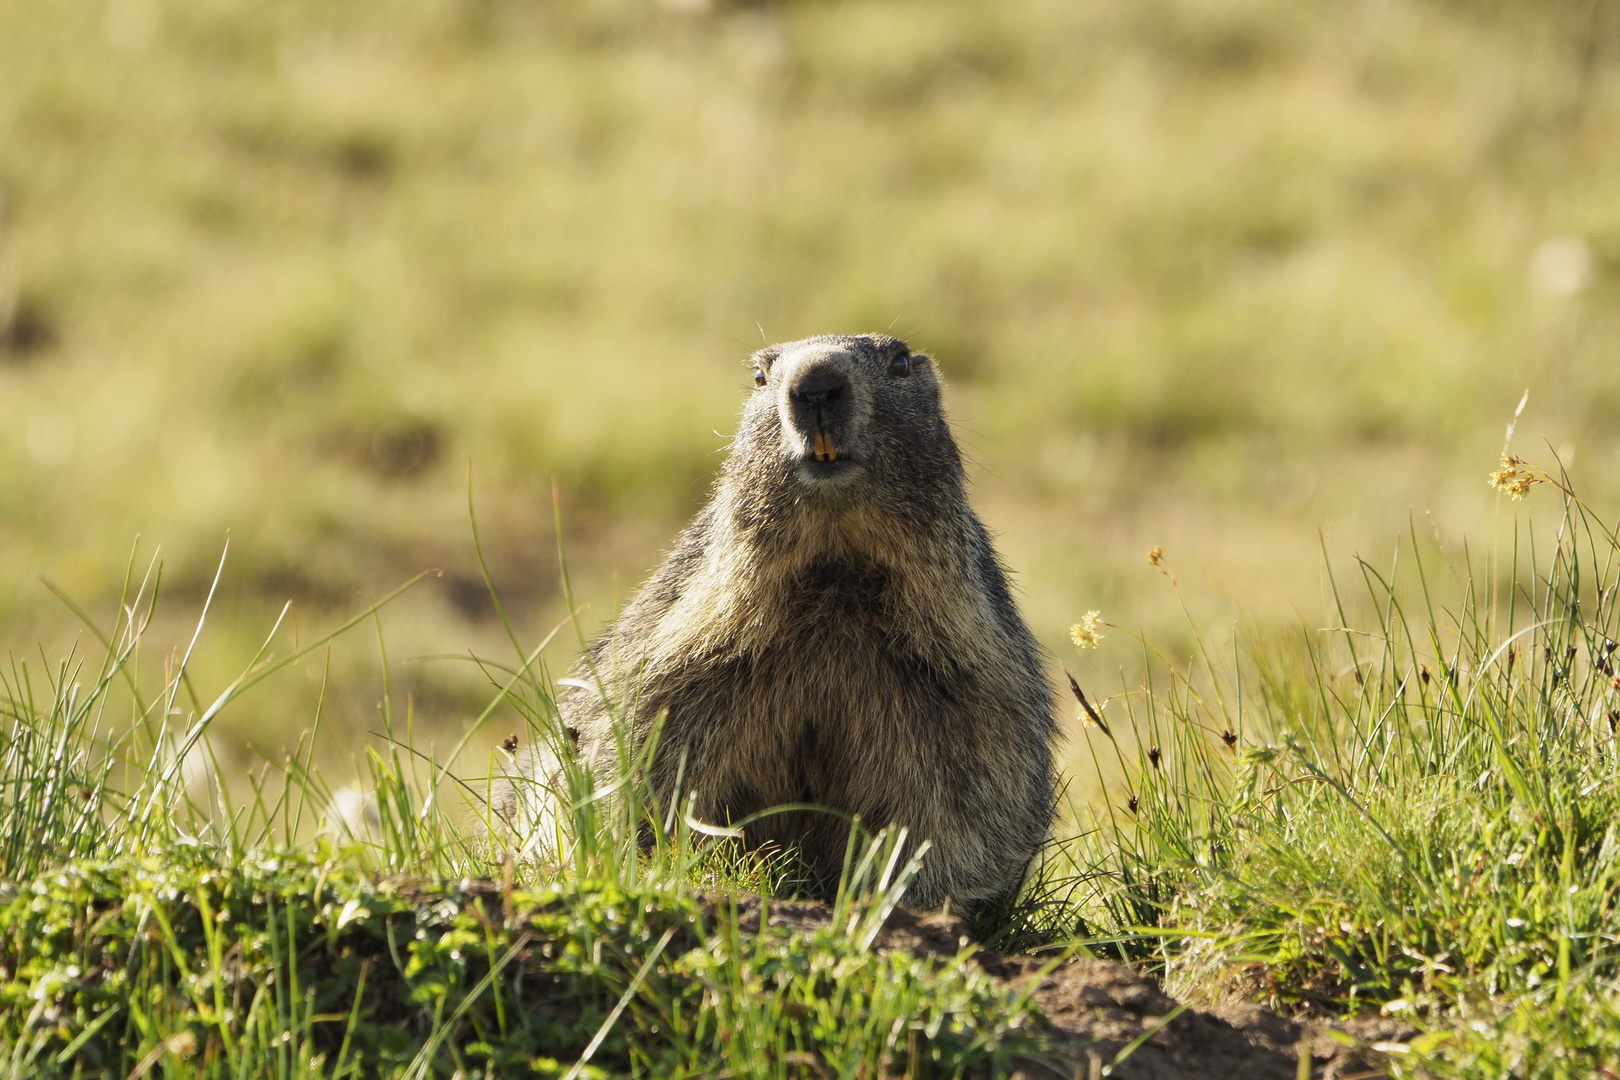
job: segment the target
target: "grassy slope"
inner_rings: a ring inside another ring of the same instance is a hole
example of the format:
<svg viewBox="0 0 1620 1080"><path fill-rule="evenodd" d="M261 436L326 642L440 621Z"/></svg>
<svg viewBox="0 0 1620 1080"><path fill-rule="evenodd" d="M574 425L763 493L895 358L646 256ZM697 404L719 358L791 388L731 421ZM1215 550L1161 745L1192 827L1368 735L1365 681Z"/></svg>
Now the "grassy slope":
<svg viewBox="0 0 1620 1080"><path fill-rule="evenodd" d="M939 1076L1007 1070L1014 1054L1040 1047L1019 1029L1027 1010L973 967L878 954L862 944L884 906L854 905L844 927L802 937L780 930L745 935L721 913L704 916L689 888L568 881L532 890L470 892L465 884L369 879L342 853L280 854L221 867L215 857L181 849L154 861L76 864L21 892L8 887L0 918L5 963L16 972L3 997L11 1075L126 1076L159 1063L170 1076L559 1076L584 1059L583 1075L694 1075L723 1063L740 1075L780 1075L808 1061L836 1076L891 1072Z"/></svg>
<svg viewBox="0 0 1620 1080"><path fill-rule="evenodd" d="M401 741L371 755L357 811L297 758L267 772L245 796L192 773L208 727L177 677L147 698L123 681L140 635L123 623L103 669L17 670L6 686L0 905L0 1062L18 1075L79 1065L94 1075L126 1076L143 1063L182 1075L481 1075L567 1072L603 1031L592 1061L614 1073L781 1075L812 1062L832 1074L996 1072L1041 1042L1021 1003L959 963L933 967L870 952L871 936L908 878L889 836L856 851L831 929L812 937L750 936L698 911L703 889L784 889L791 867L742 858L630 785L596 800L587 769L565 774L568 814L536 835L485 834L446 807L483 796ZM1077 807L1015 909L981 916L978 930L1004 946L1067 942L1157 969L1181 996L1252 999L1321 1016L1383 1009L1422 1030L1390 1059L1398 1076L1588 1078L1620 1052L1617 783L1613 732L1620 721L1620 546L1603 522L1570 497L1563 512L1493 559L1447 566L1422 546L1402 551L1403 571L1358 565L1366 601L1346 590L1331 627L1292 641L1257 636L1248 660L1150 664L1151 684L1107 703L1090 742L1108 799ZM485 662L534 739L558 738L546 681L529 667ZM108 717L128 706L145 718L128 737ZM324 840L287 848L322 820ZM268 667L224 695L227 709Z"/></svg>
<svg viewBox="0 0 1620 1080"><path fill-rule="evenodd" d="M7 319L0 392L21 419L0 431L0 618L19 651L65 624L36 572L106 606L136 533L164 548L173 593L200 600L230 529L232 606L195 663L218 678L241 666L263 615L294 595L308 621L430 565L446 569L391 631L405 655L453 651L490 630L465 537L465 460L475 461L498 578L531 627L560 614L544 552L549 476L562 482L582 595L599 618L644 571L703 489L748 380L741 361L758 336L894 326L941 354L985 504L1049 646L1077 612L1099 606L1160 627L1170 621L1140 554L1162 543L1188 573L1268 614L1315 579L1308 531L1327 520L1347 545L1387 535L1410 507L1433 508L1447 533L1475 527L1486 504L1477 477L1501 419L1527 384L1536 390L1525 433L1571 442L1594 496L1614 473L1620 95L1609 6L1578 3L1012 0L873 0L747 4L684 20L645 0L391 0L385 3L90 0L0 10L0 305ZM1544 240L1583 238L1593 260L1585 286L1563 296L1529 271ZM473 691L450 667L406 671L424 717L455 723ZM335 702L334 721L364 730L370 701ZM254 715L254 730L296 736L283 717Z"/></svg>

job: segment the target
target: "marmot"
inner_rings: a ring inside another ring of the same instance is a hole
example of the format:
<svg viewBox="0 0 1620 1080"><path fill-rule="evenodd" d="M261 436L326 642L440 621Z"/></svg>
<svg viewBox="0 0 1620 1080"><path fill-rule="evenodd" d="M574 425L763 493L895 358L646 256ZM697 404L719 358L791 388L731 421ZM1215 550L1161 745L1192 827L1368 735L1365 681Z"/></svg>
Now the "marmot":
<svg viewBox="0 0 1620 1080"><path fill-rule="evenodd" d="M1014 891L1048 833L1054 808L1053 701L1038 645L1014 605L1005 574L985 528L967 502L962 459L942 412L940 379L932 358L887 335L818 337L763 349L752 357L756 387L709 502L662 565L592 648L558 697L560 716L586 757L610 775L618 757L609 708L585 680L596 678L640 746L657 715L667 712L651 773L653 788L667 802L678 783L702 820L721 825L784 804L815 804L858 816L867 828L904 824L912 842L932 841L906 903L919 908L1000 898ZM837 884L849 828L839 815L793 810L756 819L744 829L749 848L771 841L796 848L823 888ZM531 777L549 772L536 754L525 770Z"/></svg>

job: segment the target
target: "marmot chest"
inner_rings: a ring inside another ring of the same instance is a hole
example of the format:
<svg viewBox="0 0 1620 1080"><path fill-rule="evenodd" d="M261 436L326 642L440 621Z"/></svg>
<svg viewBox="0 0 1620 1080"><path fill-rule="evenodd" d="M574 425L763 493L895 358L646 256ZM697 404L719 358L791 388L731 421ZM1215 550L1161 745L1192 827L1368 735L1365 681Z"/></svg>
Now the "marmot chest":
<svg viewBox="0 0 1620 1080"><path fill-rule="evenodd" d="M696 678L711 683L701 695L712 708L709 720L736 737L791 743L808 740L826 751L848 741L903 736L903 732L925 726L963 688L952 685L951 664L940 661L952 651L948 641L918 641L915 622L899 602L892 578L879 567L826 564L809 567L790 580L772 612L754 624L765 632L744 635L730 656Z"/></svg>
<svg viewBox="0 0 1620 1080"><path fill-rule="evenodd" d="M954 737L963 717L979 714L980 685L948 639L968 633L968 620L931 619L932 637L919 638L919 620L899 603L893 579L869 567L818 566L796 576L772 611L762 611L753 626L710 656L679 671L650 705L669 709L662 755L687 755L687 778L704 794L707 813L735 818L768 807L801 801L840 808L878 822L886 819L898 779L928 774L927 766Z"/></svg>

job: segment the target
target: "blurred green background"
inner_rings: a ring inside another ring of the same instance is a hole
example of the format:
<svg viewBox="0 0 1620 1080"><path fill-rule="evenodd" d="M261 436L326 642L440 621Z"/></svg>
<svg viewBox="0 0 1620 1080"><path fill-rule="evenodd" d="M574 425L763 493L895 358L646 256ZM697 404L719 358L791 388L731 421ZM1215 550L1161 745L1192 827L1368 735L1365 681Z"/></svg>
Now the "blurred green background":
<svg viewBox="0 0 1620 1080"><path fill-rule="evenodd" d="M453 740L486 697L476 667L430 654L499 653L504 640L480 581L467 516L469 465L487 552L519 632L535 642L562 616L551 522L554 479L588 633L645 574L702 498L750 381L745 357L761 343L832 331L889 330L938 355L980 506L1017 574L1029 618L1056 656L1096 679L1133 658L1123 634L1077 658L1064 631L1085 610L1174 639L1180 608L1144 553L1161 544L1198 619L1316 620L1322 551L1387 558L1399 530L1488 541L1507 513L1484 484L1522 391L1532 395L1513 448L1546 465L1558 451L1587 495L1612 508L1620 484L1620 6L1611 0L800 0L772 4L658 0L59 0L0 6L0 645L37 664L73 644L76 623L39 580L47 576L109 623L131 547L162 554L165 598L152 644L184 643L228 536L232 551L194 670L216 690L243 665L288 598L305 641L424 567L442 570L383 616L397 705L409 694L430 739ZM279 753L312 718L319 664L305 664L220 720L222 754ZM330 755L340 761L376 722L378 647L368 630L335 651Z"/></svg>

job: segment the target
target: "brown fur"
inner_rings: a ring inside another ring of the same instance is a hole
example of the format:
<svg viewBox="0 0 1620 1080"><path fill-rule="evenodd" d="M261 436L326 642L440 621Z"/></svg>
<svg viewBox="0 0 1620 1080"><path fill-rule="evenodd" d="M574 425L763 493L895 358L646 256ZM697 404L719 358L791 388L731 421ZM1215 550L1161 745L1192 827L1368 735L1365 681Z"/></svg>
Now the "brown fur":
<svg viewBox="0 0 1620 1080"><path fill-rule="evenodd" d="M1052 700L1037 645L1016 610L986 531L966 501L962 461L942 413L938 375L931 359L892 337L821 337L763 350L753 360L764 382L745 407L737 436L709 504L574 674L594 673L640 745L656 716L668 710L651 777L662 799L672 797L678 772L700 818L720 825L784 803L814 803L859 816L869 829L897 823L933 845L907 898L919 907L999 897L1015 889L1050 825L1053 797ZM848 830L837 816L801 811L764 817L746 828L749 846L772 841L796 846L824 885L837 882ZM615 738L604 695L571 685L558 701L564 722L580 733L580 750L610 773ZM835 446L837 461L817 460Z"/></svg>

